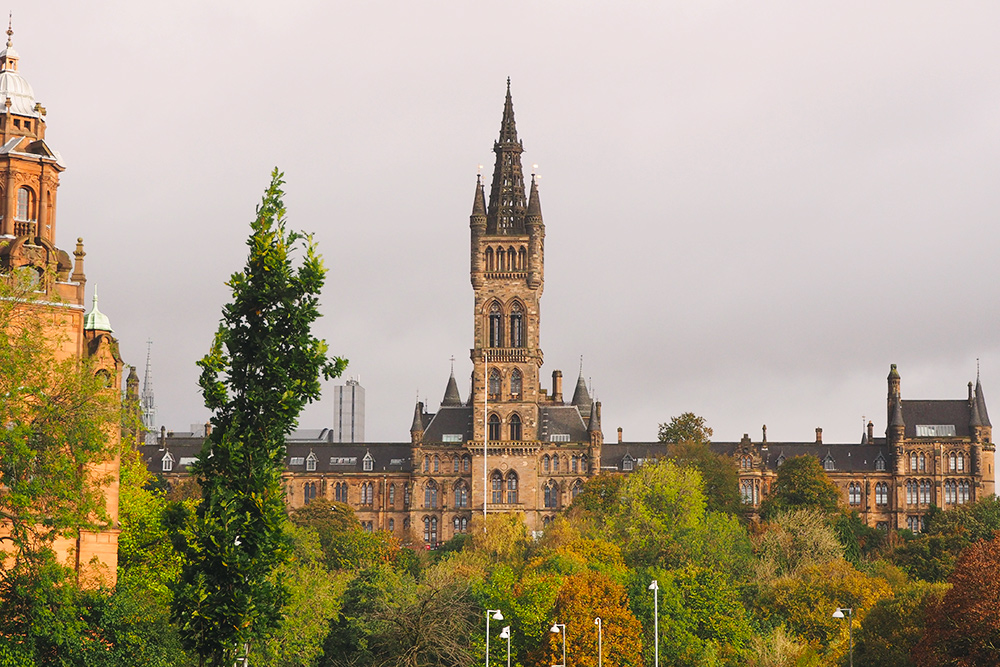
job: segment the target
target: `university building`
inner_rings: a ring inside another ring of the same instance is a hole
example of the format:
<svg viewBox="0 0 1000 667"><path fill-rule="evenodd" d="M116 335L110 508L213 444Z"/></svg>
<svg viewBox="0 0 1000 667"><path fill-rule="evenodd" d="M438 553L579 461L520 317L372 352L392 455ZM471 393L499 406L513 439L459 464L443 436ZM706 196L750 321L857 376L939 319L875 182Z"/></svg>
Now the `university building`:
<svg viewBox="0 0 1000 667"><path fill-rule="evenodd" d="M20 72L19 56L12 43L13 30L8 27L6 47L0 54L0 273L8 280L28 281L37 298L22 305L42 318L48 339L55 345L58 358L92 359L111 391L120 387L123 364L108 318L98 309L95 289L92 310L87 314L84 307L86 283L83 242L79 237L72 255L56 246L56 202L60 176L65 167L59 155L46 141L46 109L35 99L32 87ZM104 489L110 526L99 532L83 531L75 539L60 539L53 545L61 561L80 572L90 568L103 583L113 584L116 580L118 529L118 480L119 462L117 458L95 467L93 477L110 479ZM117 451L120 440L119 424L109 424L108 436ZM6 528L0 521L0 537Z"/></svg>
<svg viewBox="0 0 1000 667"><path fill-rule="evenodd" d="M553 370L550 388L542 388L539 325L544 276L544 226L538 186L534 176L526 184L508 82L489 196L481 179L477 179L470 219L470 276L474 295L471 393L463 398L452 371L438 409L416 403L408 443L347 443L339 428L297 432L289 439L285 479L288 505L295 509L320 496L352 505L365 529L385 530L432 546L468 530L472 515L488 512L519 513L530 530L539 531L580 492L585 481L601 472L626 473L667 454L664 443L623 443L603 443L600 403L592 400L581 372L571 397L564 395L562 372ZM760 440L712 444L716 451L732 456L740 472L740 493L752 514L777 478L777 467L789 457L805 454L818 457L848 503L870 526L919 530L931 504L947 508L994 494L994 449L982 384L971 385L966 399L945 401L903 400L899 375L894 365L889 376L886 436L875 438L872 422L857 444L825 444L820 428L811 442L768 443L765 428ZM171 480L181 477L200 450L205 433L162 434L156 443L142 448L150 470Z"/></svg>

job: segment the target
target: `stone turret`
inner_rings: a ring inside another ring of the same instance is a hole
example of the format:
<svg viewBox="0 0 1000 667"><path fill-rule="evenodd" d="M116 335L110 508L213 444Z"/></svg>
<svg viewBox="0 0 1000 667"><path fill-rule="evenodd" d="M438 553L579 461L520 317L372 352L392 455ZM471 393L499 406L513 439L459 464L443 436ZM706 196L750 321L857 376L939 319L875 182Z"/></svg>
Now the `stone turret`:
<svg viewBox="0 0 1000 667"><path fill-rule="evenodd" d="M410 431L412 444L417 445L423 441L424 433L424 421L423 417L424 409L424 405L422 402L418 401L415 406L413 419Z"/></svg>

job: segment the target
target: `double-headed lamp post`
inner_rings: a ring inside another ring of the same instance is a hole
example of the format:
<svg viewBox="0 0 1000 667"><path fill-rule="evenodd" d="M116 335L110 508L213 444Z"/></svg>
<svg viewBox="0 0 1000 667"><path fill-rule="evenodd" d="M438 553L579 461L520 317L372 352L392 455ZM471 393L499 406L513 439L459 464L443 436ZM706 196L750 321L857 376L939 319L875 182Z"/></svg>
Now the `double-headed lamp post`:
<svg viewBox="0 0 1000 667"><path fill-rule="evenodd" d="M505 626L502 631L500 635L501 638L507 638L507 667L510 667L511 645L511 637L510 626Z"/></svg>
<svg viewBox="0 0 1000 667"><path fill-rule="evenodd" d="M658 585L657 580L654 579L648 587L648 589L654 591L654 645L655 667L658 667Z"/></svg>
<svg viewBox="0 0 1000 667"><path fill-rule="evenodd" d="M600 617L595 617L595 625L597 625L598 631L598 667L602 667L602 621Z"/></svg>
<svg viewBox="0 0 1000 667"><path fill-rule="evenodd" d="M566 628L565 624L554 623L554 624L550 630L553 633L561 633L562 637L562 661L561 665L554 665L551 667L566 667Z"/></svg>
<svg viewBox="0 0 1000 667"><path fill-rule="evenodd" d="M849 663L850 667L853 667L853 639L852 635L853 615L853 608L837 608L832 617L840 619L847 618L849 625Z"/></svg>
<svg viewBox="0 0 1000 667"><path fill-rule="evenodd" d="M503 616L500 610L486 609L486 667L489 667L489 650L490 628L490 619L499 620L504 620Z"/></svg>

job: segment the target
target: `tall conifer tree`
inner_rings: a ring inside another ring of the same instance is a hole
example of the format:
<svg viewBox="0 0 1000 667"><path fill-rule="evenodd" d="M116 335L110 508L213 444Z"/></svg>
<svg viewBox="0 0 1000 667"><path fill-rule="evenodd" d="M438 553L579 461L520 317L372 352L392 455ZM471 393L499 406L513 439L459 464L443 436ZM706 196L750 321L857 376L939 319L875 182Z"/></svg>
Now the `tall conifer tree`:
<svg viewBox="0 0 1000 667"><path fill-rule="evenodd" d="M185 558L181 579L176 587L173 612L186 645L210 665L232 665L254 639L278 623L288 591L272 574L287 557L289 544L282 530L285 506L281 477L286 452L285 437L291 432L304 405L320 398L320 378L338 377L347 365L343 358L328 358L326 342L313 336L309 328L319 316L318 296L326 271L310 235L286 230L281 174L275 168L247 242L250 249L246 267L228 280L233 300L226 306L210 352L198 363L202 370L200 381L213 428L192 471L202 484L202 499L195 516L188 521L176 521L175 541ZM298 249L304 252L299 262L293 257Z"/></svg>

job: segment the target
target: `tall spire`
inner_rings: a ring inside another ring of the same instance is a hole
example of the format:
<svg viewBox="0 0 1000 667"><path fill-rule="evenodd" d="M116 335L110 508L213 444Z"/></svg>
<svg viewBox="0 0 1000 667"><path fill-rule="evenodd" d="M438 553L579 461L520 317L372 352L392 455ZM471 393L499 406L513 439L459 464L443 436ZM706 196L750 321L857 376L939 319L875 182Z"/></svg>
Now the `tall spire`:
<svg viewBox="0 0 1000 667"><path fill-rule="evenodd" d="M153 386L151 366L151 352L152 340L147 340L147 357L141 397L142 417L143 426L148 433L152 433L155 439L156 421L156 410L153 390Z"/></svg>
<svg viewBox="0 0 1000 667"><path fill-rule="evenodd" d="M472 223L475 224L481 220L483 225L485 225L486 217L486 209L484 189L481 174L477 174L477 179L476 190L472 212Z"/></svg>
<svg viewBox="0 0 1000 667"><path fill-rule="evenodd" d="M454 357L452 357L452 367L451 372L443 399L441 405L442 407L457 406L462 406L462 401L454 374Z"/></svg>
<svg viewBox="0 0 1000 667"><path fill-rule="evenodd" d="M991 427L991 423L989 418L982 386L979 377L978 368L977 370L977 378L975 390L975 400L977 413L982 426Z"/></svg>
<svg viewBox="0 0 1000 667"><path fill-rule="evenodd" d="M526 207L525 188L520 156L524 147L517 137L509 78L499 138L493 147L496 157L487 216L487 234L525 234L524 220Z"/></svg>

